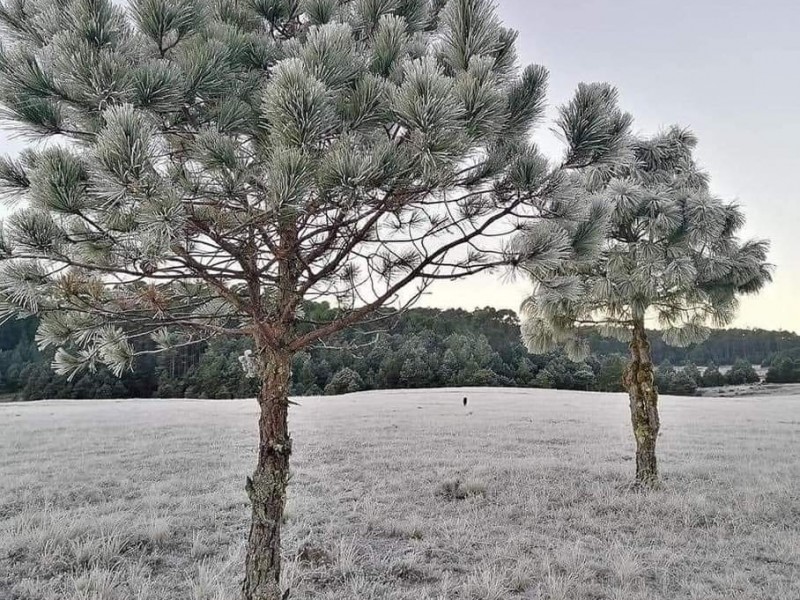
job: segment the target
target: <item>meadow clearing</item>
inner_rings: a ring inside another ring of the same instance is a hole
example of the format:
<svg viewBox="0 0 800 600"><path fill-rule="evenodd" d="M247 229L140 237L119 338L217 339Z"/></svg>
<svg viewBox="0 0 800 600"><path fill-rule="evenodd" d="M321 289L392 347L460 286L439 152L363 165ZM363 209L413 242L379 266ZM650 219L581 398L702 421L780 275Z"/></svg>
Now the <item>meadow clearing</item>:
<svg viewBox="0 0 800 600"><path fill-rule="evenodd" d="M800 599L800 397L662 398L661 466L664 488L649 493L631 489L633 448L626 395L518 389L471 389L371 392L324 398L300 398L290 411L295 450L284 541L285 579L293 599L325 600L686 599ZM82 400L0 405L0 600L236 600L249 515L243 484L255 461L257 405L251 400Z"/></svg>

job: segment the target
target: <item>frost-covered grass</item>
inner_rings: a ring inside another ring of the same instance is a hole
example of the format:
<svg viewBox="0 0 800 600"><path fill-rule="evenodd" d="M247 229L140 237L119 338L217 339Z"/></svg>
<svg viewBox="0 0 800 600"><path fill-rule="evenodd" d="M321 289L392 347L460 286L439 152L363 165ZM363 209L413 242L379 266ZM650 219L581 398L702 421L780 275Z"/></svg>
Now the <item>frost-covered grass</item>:
<svg viewBox="0 0 800 600"><path fill-rule="evenodd" d="M630 489L632 444L624 395L485 389L369 393L331 398L307 398L291 410L296 452L285 533L286 581L296 599L334 600L677 599L797 600L800 587L800 397L727 399L663 398L661 452L664 488L647 494ZM256 408L253 401L68 401L0 405L0 598L35 600L235 600L249 515L242 486L254 462Z"/></svg>

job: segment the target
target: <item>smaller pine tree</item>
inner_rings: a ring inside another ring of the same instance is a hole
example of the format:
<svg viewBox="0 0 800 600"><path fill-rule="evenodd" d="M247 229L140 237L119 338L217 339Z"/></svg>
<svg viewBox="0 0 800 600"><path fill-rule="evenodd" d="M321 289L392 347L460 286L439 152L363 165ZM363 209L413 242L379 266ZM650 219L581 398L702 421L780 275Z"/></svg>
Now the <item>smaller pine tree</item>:
<svg viewBox="0 0 800 600"><path fill-rule="evenodd" d="M532 224L517 240L521 263L534 280L534 291L524 305L523 337L530 351L543 352L560 345L576 360L589 354L588 334L596 330L629 343L631 356L622 379L629 395L636 447L636 479L643 485L658 484L656 450L659 428L658 397L646 319L657 321L664 343L681 347L705 339L711 328L732 322L740 295L757 292L771 278L771 267L766 263L767 241L742 241L739 236L745 218L737 205L721 200L710 192L708 175L699 168L693 155L697 140L691 132L675 127L652 138L631 138L628 145L629 159L621 164L595 166L577 176L582 191L563 199L563 221ZM542 239L559 240L559 250L548 252L548 260L542 260L538 249ZM662 372L659 379L669 379L673 373ZM539 260L527 262L526 255L538 256Z"/></svg>

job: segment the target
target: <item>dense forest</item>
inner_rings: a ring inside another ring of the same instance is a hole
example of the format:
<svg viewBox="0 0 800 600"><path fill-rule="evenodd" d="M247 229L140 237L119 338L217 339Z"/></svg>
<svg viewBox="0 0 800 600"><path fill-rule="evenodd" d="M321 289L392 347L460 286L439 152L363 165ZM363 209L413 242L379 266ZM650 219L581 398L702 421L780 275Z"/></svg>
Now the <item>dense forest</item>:
<svg viewBox="0 0 800 600"><path fill-rule="evenodd" d="M393 315L345 333L331 346L322 346L296 356L293 371L293 394L298 395L333 394L370 389L413 388L449 386L517 386L618 392L627 349L624 343L594 335L591 340L592 355L585 362L575 363L559 352L532 356L520 341L518 316L512 311L486 308L473 311L421 309ZM244 339L221 339L157 355L144 355L132 371L118 379L105 368L83 373L69 381L51 371L52 351L39 352L35 340L36 320L7 321L0 328L0 391L6 399L159 397L195 397L224 398L253 396L255 381L245 377L238 359L250 346ZM768 382L800 382L800 336L786 332L732 329L715 331L706 342L686 348L667 347L656 332L652 332L654 360L660 365L657 375L659 390L665 393L694 395L698 387L758 381L752 363L768 367ZM316 312L334 310L325 304L310 305L307 318L313 319ZM735 367L722 373L717 365L731 365Z"/></svg>

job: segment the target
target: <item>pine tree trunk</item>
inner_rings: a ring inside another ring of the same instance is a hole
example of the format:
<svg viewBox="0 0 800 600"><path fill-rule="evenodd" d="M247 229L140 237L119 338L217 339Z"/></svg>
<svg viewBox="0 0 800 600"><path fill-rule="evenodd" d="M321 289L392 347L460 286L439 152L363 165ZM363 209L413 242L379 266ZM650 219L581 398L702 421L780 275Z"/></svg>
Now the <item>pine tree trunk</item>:
<svg viewBox="0 0 800 600"><path fill-rule="evenodd" d="M291 364L291 353L272 353L265 362L261 388L259 394L260 415L259 424L260 441L257 467L252 477L247 479L247 490L252 506L252 520L247 546L244 583L242 589L242 600L281 600L280 578L281 562L281 524L286 498L286 491L289 475L289 462L291 451L291 441L288 430L288 398Z"/></svg>
<svg viewBox="0 0 800 600"><path fill-rule="evenodd" d="M623 382L629 394L632 424L636 445L636 480L638 484L654 488L658 483L658 474L656 452L656 445L660 425L658 411L658 394L654 384L654 371L643 319L635 322L630 348L631 359L624 373Z"/></svg>

